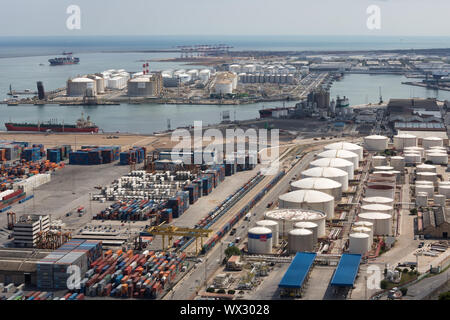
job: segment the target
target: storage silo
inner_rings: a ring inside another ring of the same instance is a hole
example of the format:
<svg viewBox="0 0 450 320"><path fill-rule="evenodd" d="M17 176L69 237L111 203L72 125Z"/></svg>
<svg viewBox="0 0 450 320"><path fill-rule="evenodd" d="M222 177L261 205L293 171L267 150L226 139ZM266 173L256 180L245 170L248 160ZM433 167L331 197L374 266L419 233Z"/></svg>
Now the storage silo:
<svg viewBox="0 0 450 320"><path fill-rule="evenodd" d="M433 197L434 193L434 186L432 185L416 184L415 186L415 190L416 198L419 193L427 193L427 195L431 198Z"/></svg>
<svg viewBox="0 0 450 320"><path fill-rule="evenodd" d="M443 147L443 139L438 137L427 137L422 139L422 146L426 149L427 149L431 147Z"/></svg>
<svg viewBox="0 0 450 320"><path fill-rule="evenodd" d="M372 222L374 225L374 236L381 235L391 235L392 233L392 215L378 212L368 212L364 213L360 213L358 216L360 220Z"/></svg>
<svg viewBox="0 0 450 320"><path fill-rule="evenodd" d="M368 136L364 137L364 146L366 150L371 151L383 151L387 149L388 147L388 138L384 136L378 135L370 135L372 136Z"/></svg>
<svg viewBox="0 0 450 320"><path fill-rule="evenodd" d="M327 215L327 219L332 219L334 216L334 197L322 192L313 190L296 190L279 196L279 207L282 209L308 209L322 211Z"/></svg>
<svg viewBox="0 0 450 320"><path fill-rule="evenodd" d="M297 229L306 229L312 231L313 235L313 241L315 245L317 243L318 235L318 226L316 223L308 221L301 221L303 222L299 222L295 223L294 228Z"/></svg>
<svg viewBox="0 0 450 320"><path fill-rule="evenodd" d="M270 229L272 232L273 246L278 245L279 241L279 223L273 220L261 220L256 222L256 225L260 227L264 227Z"/></svg>
<svg viewBox="0 0 450 320"><path fill-rule="evenodd" d="M292 190L315 190L323 192L328 194L334 197L335 201L340 201L342 197L342 184L333 180L326 178L306 178L291 183Z"/></svg>
<svg viewBox="0 0 450 320"><path fill-rule="evenodd" d="M361 212L379 212L388 214L392 214L393 212L393 207L389 205L381 204L367 204L361 206Z"/></svg>
<svg viewBox="0 0 450 320"><path fill-rule="evenodd" d="M445 207L446 203L446 196L441 194L437 194L439 195L434 195L434 203L436 206L440 206Z"/></svg>
<svg viewBox="0 0 450 320"><path fill-rule="evenodd" d="M311 162L310 165L311 168L316 167L331 167L341 169L347 172L348 174L348 179L351 180L354 178L354 167L353 163L347 160L338 158L321 158Z"/></svg>
<svg viewBox="0 0 450 320"><path fill-rule="evenodd" d="M289 231L293 230L295 223L303 221L316 223L318 226L318 237L320 238L325 236L326 214L322 212L313 210L297 209L278 209L265 212L264 216L266 220L273 220L279 223L279 232L280 236L285 237L287 236Z"/></svg>
<svg viewBox="0 0 450 320"><path fill-rule="evenodd" d="M347 160L353 163L355 169L359 167L359 156L355 153L351 151L345 150L327 150L322 152L317 155L320 158L339 158Z"/></svg>
<svg viewBox="0 0 450 320"><path fill-rule="evenodd" d="M420 207L424 207L428 206L428 194L425 192L418 192L416 195L416 206Z"/></svg>
<svg viewBox="0 0 450 320"><path fill-rule="evenodd" d="M437 173L433 172L417 172L416 175L416 180L430 181L434 183L438 182L437 181Z"/></svg>
<svg viewBox="0 0 450 320"><path fill-rule="evenodd" d="M314 251L313 232L309 230L305 229L294 229L289 232L288 239L288 250L291 255L298 252L310 252Z"/></svg>
<svg viewBox="0 0 450 320"><path fill-rule="evenodd" d="M272 248L273 244L272 233L271 229L263 227L253 227L248 232L248 252L251 254L268 254L272 253Z"/></svg>
<svg viewBox="0 0 450 320"><path fill-rule="evenodd" d="M338 143L333 143L325 146L324 149L327 150L345 150L350 151L356 153L359 157L359 161L363 161L363 148L359 145L347 142L336 142Z"/></svg>
<svg viewBox="0 0 450 320"><path fill-rule="evenodd" d="M434 152L436 153L430 153L426 155L426 159L427 161L431 161L434 164L448 164L448 154L446 153Z"/></svg>
<svg viewBox="0 0 450 320"><path fill-rule="evenodd" d="M401 156L392 156L390 159L390 165L395 168L393 169L402 172L404 171L405 165L405 158Z"/></svg>
<svg viewBox="0 0 450 320"><path fill-rule="evenodd" d="M347 191L348 187L348 173L345 171L337 168L325 167L314 167L316 168L311 168L301 172L301 178L320 177L327 178L339 182L342 186L342 190L343 192Z"/></svg>
<svg viewBox="0 0 450 320"><path fill-rule="evenodd" d="M416 171L417 173L424 172L429 172L436 173L436 166L428 164L421 164L416 166Z"/></svg>
<svg viewBox="0 0 450 320"><path fill-rule="evenodd" d="M368 235L364 233L351 233L349 236L349 253L352 254L359 254L364 255L369 249L369 235Z"/></svg>
<svg viewBox="0 0 450 320"><path fill-rule="evenodd" d="M391 198L383 197L367 197L362 199L362 203L363 205L370 204L381 204L391 206L393 206L394 202L395 201Z"/></svg>
<svg viewBox="0 0 450 320"><path fill-rule="evenodd" d="M407 147L416 147L417 145L417 137L413 135L409 134L399 134L395 136L394 137L394 148L398 150L402 150Z"/></svg>
<svg viewBox="0 0 450 320"><path fill-rule="evenodd" d="M406 153L404 154L405 164L414 164L421 163L421 155L418 153Z"/></svg>
<svg viewBox="0 0 450 320"><path fill-rule="evenodd" d="M395 191L395 187L391 185L385 184L376 184L372 185L366 186L365 193L365 197L369 198L370 197L383 197L390 198L394 199Z"/></svg>
<svg viewBox="0 0 450 320"><path fill-rule="evenodd" d="M373 166L374 167L387 166L387 158L384 156L374 156L373 158L372 156L373 164L372 162Z"/></svg>

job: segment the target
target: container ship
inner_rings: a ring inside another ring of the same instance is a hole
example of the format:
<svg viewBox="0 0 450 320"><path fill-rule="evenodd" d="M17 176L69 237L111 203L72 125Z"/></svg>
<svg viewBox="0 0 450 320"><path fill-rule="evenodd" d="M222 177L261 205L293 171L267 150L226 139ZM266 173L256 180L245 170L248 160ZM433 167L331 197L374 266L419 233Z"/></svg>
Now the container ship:
<svg viewBox="0 0 450 320"><path fill-rule="evenodd" d="M71 124L57 123L53 121L45 122L41 123L39 122L34 124L32 123L4 123L8 131L36 131L45 132L49 131L54 132L83 132L92 133L90 132L98 133L99 128L91 121L89 116L85 120L83 116L79 119L78 119L76 124Z"/></svg>
<svg viewBox="0 0 450 320"><path fill-rule="evenodd" d="M53 58L48 60L51 66L59 65L65 65L78 64L80 61L80 59L76 57L68 56L66 57L59 57Z"/></svg>

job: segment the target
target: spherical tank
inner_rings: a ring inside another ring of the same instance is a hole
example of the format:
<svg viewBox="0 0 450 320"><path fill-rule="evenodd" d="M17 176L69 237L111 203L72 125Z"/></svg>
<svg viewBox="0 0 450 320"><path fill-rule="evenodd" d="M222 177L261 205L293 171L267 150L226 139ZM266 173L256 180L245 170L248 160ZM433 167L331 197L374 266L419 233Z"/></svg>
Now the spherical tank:
<svg viewBox="0 0 450 320"><path fill-rule="evenodd" d="M364 255L369 249L369 235L368 235L364 233L353 233L349 235L349 253L352 254L360 254Z"/></svg>
<svg viewBox="0 0 450 320"><path fill-rule="evenodd" d="M273 220L261 220L256 222L256 225L260 227L264 227L270 229L272 232L273 245L277 245L279 242L279 223Z"/></svg>
<svg viewBox="0 0 450 320"><path fill-rule="evenodd" d="M298 252L312 252L314 249L313 232L309 230L305 229L294 229L289 232L288 239L288 248L290 254L294 254Z"/></svg>
<svg viewBox="0 0 450 320"><path fill-rule="evenodd" d="M348 174L348 179L351 180L354 178L354 168L355 170L353 163L347 160L338 158L321 158L319 159L311 162L310 165L311 168L316 167L331 167L341 169L347 172Z"/></svg>
<svg viewBox="0 0 450 320"><path fill-rule="evenodd" d="M311 168L301 172L301 178L320 177L327 178L339 182L342 186L342 191L347 191L348 187L348 173L345 171L337 168L325 167L314 167L316 168Z"/></svg>
<svg viewBox="0 0 450 320"><path fill-rule="evenodd" d="M358 216L360 220L372 222L374 225L374 234L375 236L380 235L391 235L392 233L391 227L392 225L392 215L378 212L367 212L365 213L360 213Z"/></svg>
<svg viewBox="0 0 450 320"><path fill-rule="evenodd" d="M323 192L333 196L336 201L341 200L342 196L342 184L333 180L326 178L305 178L291 183L292 190L315 190Z"/></svg>
<svg viewBox="0 0 450 320"><path fill-rule="evenodd" d="M388 147L388 138L384 136L378 135L372 135L364 138L364 146L366 150L371 151L383 151L387 149Z"/></svg>
<svg viewBox="0 0 450 320"><path fill-rule="evenodd" d="M299 209L278 209L265 212L265 219L269 220L273 220L279 223L279 232L280 236L286 237L288 234L288 232L295 228L295 223L304 221L307 222L312 222L318 224L318 237L325 237L325 224L326 217L325 213L319 211Z"/></svg>
<svg viewBox="0 0 450 320"><path fill-rule="evenodd" d="M263 227L253 227L248 232L248 249L249 253L254 254L270 254L272 251L273 240L272 237L272 233L271 229Z"/></svg>
<svg viewBox="0 0 450 320"><path fill-rule="evenodd" d="M327 215L327 219L332 219L334 216L334 198L327 194L319 191L311 190L296 190L279 196L279 207L282 209L308 209L322 211Z"/></svg>

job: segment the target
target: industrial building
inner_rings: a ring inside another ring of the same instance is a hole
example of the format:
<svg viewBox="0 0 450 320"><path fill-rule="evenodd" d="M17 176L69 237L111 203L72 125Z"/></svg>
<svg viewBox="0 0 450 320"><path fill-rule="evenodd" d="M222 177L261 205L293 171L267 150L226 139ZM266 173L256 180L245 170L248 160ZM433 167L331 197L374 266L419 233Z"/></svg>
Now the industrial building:
<svg viewBox="0 0 450 320"><path fill-rule="evenodd" d="M36 246L38 238L40 233L48 231L50 227L50 217L47 215L22 215L19 219L14 225L14 229L13 233L14 239L14 246L21 247L32 248Z"/></svg>

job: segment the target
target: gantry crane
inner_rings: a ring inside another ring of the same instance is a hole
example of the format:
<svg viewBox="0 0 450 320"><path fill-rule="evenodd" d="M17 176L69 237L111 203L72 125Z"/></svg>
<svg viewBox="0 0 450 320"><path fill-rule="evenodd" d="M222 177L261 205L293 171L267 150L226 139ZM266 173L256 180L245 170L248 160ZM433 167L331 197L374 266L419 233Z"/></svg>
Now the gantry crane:
<svg viewBox="0 0 450 320"><path fill-rule="evenodd" d="M197 229L164 225L164 223L160 224L161 225L150 227L147 232L154 235L162 235L162 250L166 250L165 243L165 237L168 236L168 248L170 248L174 236L195 237L196 249L196 253L199 253L198 246L198 238L200 238L201 243L201 247L203 247L203 238L210 236L208 235L214 231L207 229Z"/></svg>

